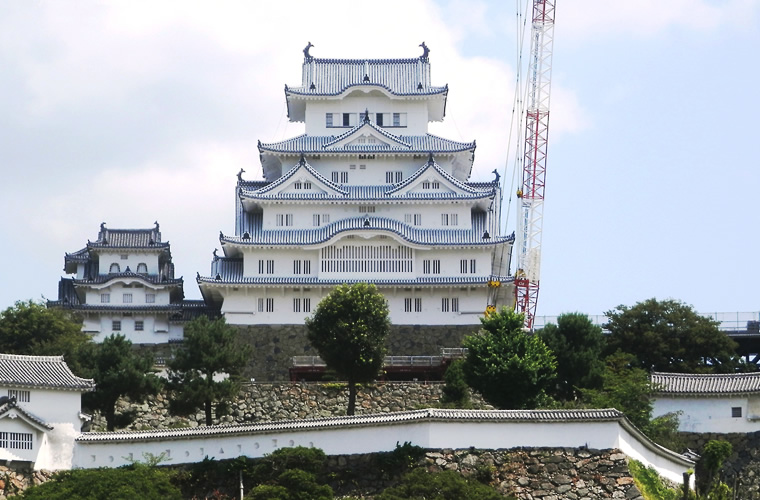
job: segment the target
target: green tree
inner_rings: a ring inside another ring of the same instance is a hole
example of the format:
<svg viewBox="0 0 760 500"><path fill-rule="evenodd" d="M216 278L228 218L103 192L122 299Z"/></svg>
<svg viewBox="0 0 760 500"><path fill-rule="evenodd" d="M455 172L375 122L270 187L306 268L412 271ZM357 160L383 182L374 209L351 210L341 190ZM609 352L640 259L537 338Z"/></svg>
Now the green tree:
<svg viewBox="0 0 760 500"><path fill-rule="evenodd" d="M696 486L697 490L700 495L706 495L713 492L713 497L720 498L721 483L719 480L719 473L725 462L733 453L733 448L730 442L719 440L710 440L705 445L701 457L696 466Z"/></svg>
<svg viewBox="0 0 760 500"><path fill-rule="evenodd" d="M48 308L43 304L29 300L16 302L13 306L6 309L0 313L0 352L10 354L37 355L63 355L70 369L75 373L81 376L82 370L80 363L80 350L91 341L89 336L82 332L82 323L68 311L55 308Z"/></svg>
<svg viewBox="0 0 760 500"><path fill-rule="evenodd" d="M675 300L667 300L659 301L653 298L639 303L631 307L621 305L606 313L610 321L606 326L610 333L608 338L606 352L611 353L620 350L633 354L636 358L639 366L648 371L658 371L695 373L716 371L721 372L731 372L735 368L736 344L718 329L718 323L696 313L691 306Z"/></svg>
<svg viewBox="0 0 760 500"><path fill-rule="evenodd" d="M557 376L555 394L556 398L567 401L576 399L579 395L578 388L597 388L601 387L604 364L602 353L605 342L601 328L593 324L587 315L579 313L568 313L560 315L557 319L557 324L550 323L538 332L539 336L552 351L557 359Z"/></svg>
<svg viewBox="0 0 760 500"><path fill-rule="evenodd" d="M133 350L131 342L121 335L111 335L103 340L102 344L92 344L88 350L86 374L95 380L96 387L95 391L83 394L83 403L92 410L100 410L106 419L108 431L112 431L117 427L124 427L133 421L135 412L126 412L119 415L114 414L117 400L124 396L129 397L132 402L142 402L149 395L156 395L162 386L161 381L152 371L153 360L149 354L139 355Z"/></svg>
<svg viewBox="0 0 760 500"><path fill-rule="evenodd" d="M429 472L423 468L418 468L405 475L398 486L389 488L376 496L376 500L416 500L423 499L446 500L504 500L503 496L490 486L474 481L465 479L458 473L453 471Z"/></svg>
<svg viewBox="0 0 760 500"><path fill-rule="evenodd" d="M212 406L216 402L216 416L224 415L228 408L228 401L236 396L240 389L240 377L250 355L251 348L237 341L236 330L225 322L224 318L213 320L202 316L186 324L183 345L168 364L169 372L169 388L172 394L170 409L175 414L188 415L200 407L204 408L206 425L212 425Z"/></svg>
<svg viewBox="0 0 760 500"><path fill-rule="evenodd" d="M468 350L464 365L464 371L469 385L481 393L486 401L498 408L505 409L526 409L535 408L542 400L546 399L546 390L550 388L555 378L556 361L552 352L537 335L530 335L523 331L523 315L504 308L481 319L482 327L479 333L465 338L463 344Z"/></svg>
<svg viewBox="0 0 760 500"><path fill-rule="evenodd" d="M333 289L318 305L312 317L306 319L309 341L330 369L334 370L338 375L346 379L349 391L348 416L355 413L356 384L374 381L383 365L385 351L385 339L389 332L390 325L387 301L373 284L357 283L352 285L343 284Z"/></svg>
<svg viewBox="0 0 760 500"><path fill-rule="evenodd" d="M636 365L636 358L628 353L618 352L604 359L606 364L603 374L603 380L601 389L587 389L581 391L584 399L591 408L614 408L624 413L633 424L643 431L647 428L652 415L654 389L650 381L648 373Z"/></svg>
<svg viewBox="0 0 760 500"><path fill-rule="evenodd" d="M281 448L258 460L252 471L252 480L256 485L245 498L253 500L329 500L333 498L333 492L331 488L320 481L318 477L323 471L326 456L321 449L297 446L292 448Z"/></svg>
<svg viewBox="0 0 760 500"><path fill-rule="evenodd" d="M75 499L98 500L181 500L180 490L171 483L171 475L167 470L151 467L144 464L135 464L130 466L121 468L77 469L57 473L48 481L39 485L29 487L20 498L27 500L71 500Z"/></svg>
<svg viewBox="0 0 760 500"><path fill-rule="evenodd" d="M463 368L464 360L459 359L452 362L447 369L444 375L444 380L445 384L442 389L442 393L441 402L444 407L453 408L460 408L467 409L472 407L470 396L470 391Z"/></svg>

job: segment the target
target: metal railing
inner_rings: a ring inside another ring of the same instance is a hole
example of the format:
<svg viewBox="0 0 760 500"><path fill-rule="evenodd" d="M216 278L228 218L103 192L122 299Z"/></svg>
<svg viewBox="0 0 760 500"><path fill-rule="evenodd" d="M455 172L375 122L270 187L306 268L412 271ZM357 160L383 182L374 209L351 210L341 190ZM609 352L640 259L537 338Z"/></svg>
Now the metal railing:
<svg viewBox="0 0 760 500"><path fill-rule="evenodd" d="M719 322L719 329L723 331L732 331L755 330L755 326L760 319L760 312L757 311L753 312L721 312L697 313L701 315ZM556 324L558 316L536 316L534 322L534 329L538 330L550 323ZM593 324L602 327L610 320L606 315L588 315Z"/></svg>

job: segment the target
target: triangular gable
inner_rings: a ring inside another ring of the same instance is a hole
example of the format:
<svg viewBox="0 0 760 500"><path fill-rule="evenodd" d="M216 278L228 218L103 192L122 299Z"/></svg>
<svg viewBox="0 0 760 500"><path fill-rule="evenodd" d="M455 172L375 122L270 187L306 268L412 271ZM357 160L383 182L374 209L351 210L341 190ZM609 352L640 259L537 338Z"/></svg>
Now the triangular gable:
<svg viewBox="0 0 760 500"><path fill-rule="evenodd" d="M387 148L393 146L411 149L412 145L404 141L399 137L388 132L377 126L369 119L367 113L363 122L346 132L338 136L324 144L323 148L328 151L332 149L341 149L346 147L359 149L364 148L372 149L377 148ZM360 142L362 138L371 138L375 142Z"/></svg>
<svg viewBox="0 0 760 500"><path fill-rule="evenodd" d="M388 191L387 195L402 196L412 193L439 193L444 192L466 194L475 194L482 193L485 191L476 189L464 184L452 176L444 170L436 163L431 153L427 162L411 176ZM425 186L425 183L430 183L430 186ZM433 186L437 181L438 187Z"/></svg>
<svg viewBox="0 0 760 500"><path fill-rule="evenodd" d="M53 429L53 427L46 423L44 421L21 408L14 403L9 403L0 407L0 420L7 418L10 419L19 419L40 432L46 432Z"/></svg>
<svg viewBox="0 0 760 500"><path fill-rule="evenodd" d="M301 192L308 193L309 191L298 190L294 189L294 185L298 182L309 181L313 184L310 192L325 192L337 195L345 196L349 193L337 184L332 182L326 178L309 165L303 154L298 163L278 179L265 187L249 193L253 195L274 195L286 192L292 192L297 193Z"/></svg>

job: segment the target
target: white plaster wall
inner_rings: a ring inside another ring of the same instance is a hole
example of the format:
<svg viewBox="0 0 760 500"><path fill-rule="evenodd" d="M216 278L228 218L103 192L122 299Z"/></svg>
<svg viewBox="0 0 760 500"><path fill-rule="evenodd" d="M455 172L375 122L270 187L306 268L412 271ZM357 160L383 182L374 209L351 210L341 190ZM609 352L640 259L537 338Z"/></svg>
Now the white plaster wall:
<svg viewBox="0 0 760 500"><path fill-rule="evenodd" d="M685 432L712 432L716 433L753 432L760 430L760 417L757 413L755 408L750 408L747 396L700 398L672 397L659 396L654 400L653 415L658 416L672 412L681 411L682 413L679 417L679 430ZM732 417L731 407L742 407L742 417Z"/></svg>
<svg viewBox="0 0 760 500"><path fill-rule="evenodd" d="M298 276L302 277L307 276L316 276L318 272L319 255L318 250L307 250L292 248L280 248L273 251L272 249L246 249L243 256L244 262L244 268L243 275L246 277L279 277L286 276L291 277ZM266 271L266 261L264 264L264 273L259 273L259 260L274 260L274 274L268 274ZM294 274L294 260L301 260L301 274ZM311 260L311 272L307 274L302 271L304 271L303 260Z"/></svg>
<svg viewBox="0 0 760 500"><path fill-rule="evenodd" d="M104 287L91 287L86 290L85 299L85 303L95 305L124 305L124 293L132 294L132 302L125 304L134 306L147 304L146 299L146 294L155 294L155 302L151 305L165 305L170 303L170 292L168 288L155 286L143 283L137 280L126 280L122 281L115 281ZM110 293L110 301L107 303L101 303L101 295L105 293ZM124 287L124 283L133 285L129 287Z"/></svg>
<svg viewBox="0 0 760 500"><path fill-rule="evenodd" d="M356 154L336 156L323 155L318 158L311 156L307 157L309 164L318 172L331 181L331 171L349 171L349 184L356 185L386 185L386 171L399 171L403 173L401 180L405 180L426 164L428 160L428 154L406 155L400 155L396 156L376 153L375 158L359 159ZM436 163L446 172L452 173L453 154L437 154L435 158ZM297 163L299 158L295 157L291 160L284 160L283 170L286 171ZM355 165L355 169L351 169L351 165ZM365 164L364 170L360 167Z"/></svg>
<svg viewBox="0 0 760 500"><path fill-rule="evenodd" d="M14 417L18 413L14 410L10 410L9 413L0 418L0 432L30 433L33 435L32 440L32 450L0 448L0 460L27 461L36 462L41 451L46 445L43 433L22 420L23 417Z"/></svg>
<svg viewBox="0 0 760 500"><path fill-rule="evenodd" d="M374 113L384 113L403 112L407 113L407 127L387 127L388 132L395 135L421 135L427 132L428 124L428 106L426 102L421 100L407 100L396 98L391 98L367 86L368 93L358 89L343 99L312 101L306 101L305 116L306 134L316 136L333 135L337 136L350 129L341 127L327 128L325 115L329 112L334 113L357 113L358 122L358 114L368 110L374 123Z"/></svg>
<svg viewBox="0 0 760 500"><path fill-rule="evenodd" d="M98 252L99 258L99 274L108 274L112 263L119 264L121 272L125 272L128 266L132 272L137 272L137 267L139 263L146 263L148 270L148 274L158 274L158 254L155 252L150 253L144 252L126 252L122 253ZM121 259L121 255L127 255L127 259Z"/></svg>
<svg viewBox="0 0 760 500"><path fill-rule="evenodd" d="M74 465L81 468L116 467L128 463L129 458L142 460L144 452L156 455L166 453L173 464L196 462L206 457L221 459L241 456L260 457L281 447L302 446L322 448L327 455L368 453L393 450L397 443L410 442L415 445L431 449L462 448L505 449L523 446L536 447L587 447L605 449L625 447L625 453L655 467L662 476L680 482L681 474L694 465L672 459L666 452L657 453L628 433L619 422L588 422L566 423L535 422L493 423L455 421L450 422L408 422L360 427L313 430L291 430L168 440L100 443L77 442Z"/></svg>

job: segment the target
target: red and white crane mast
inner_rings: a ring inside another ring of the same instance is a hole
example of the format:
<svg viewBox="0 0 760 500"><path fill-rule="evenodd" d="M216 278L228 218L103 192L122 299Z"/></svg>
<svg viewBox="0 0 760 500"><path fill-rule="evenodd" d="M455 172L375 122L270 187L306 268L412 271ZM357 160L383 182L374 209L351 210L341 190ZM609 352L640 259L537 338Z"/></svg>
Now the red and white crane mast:
<svg viewBox="0 0 760 500"><path fill-rule="evenodd" d="M525 328L533 329L539 290L540 276L541 245L548 137L549 114L555 5L555 0L533 0L531 39L530 77L528 92L528 106L526 113L522 181L517 193L520 203L518 215L516 241L517 249L517 269L515 276L516 310L525 314Z"/></svg>

